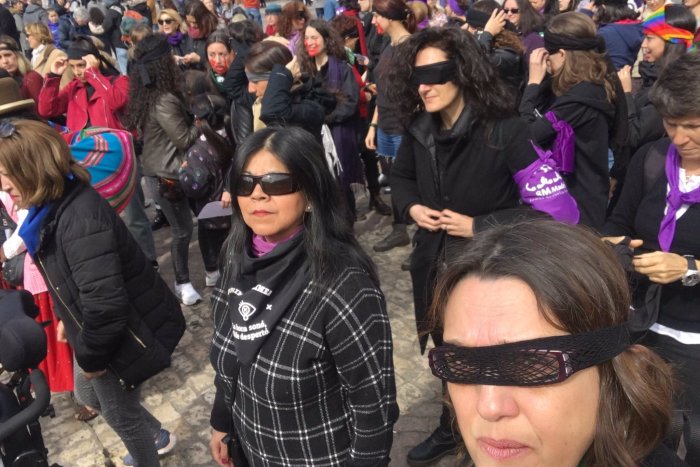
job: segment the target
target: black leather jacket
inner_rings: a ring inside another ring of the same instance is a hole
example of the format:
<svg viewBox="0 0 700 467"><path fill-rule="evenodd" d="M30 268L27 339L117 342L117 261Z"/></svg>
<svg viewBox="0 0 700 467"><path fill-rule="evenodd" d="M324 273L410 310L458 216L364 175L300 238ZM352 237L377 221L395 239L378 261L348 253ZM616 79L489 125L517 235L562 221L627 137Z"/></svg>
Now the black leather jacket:
<svg viewBox="0 0 700 467"><path fill-rule="evenodd" d="M183 101L174 94L168 93L161 96L153 109L143 130L144 147L141 160L146 175L177 179L180 167L185 157L185 152L195 143L200 131L192 124L192 120L186 109Z"/></svg>

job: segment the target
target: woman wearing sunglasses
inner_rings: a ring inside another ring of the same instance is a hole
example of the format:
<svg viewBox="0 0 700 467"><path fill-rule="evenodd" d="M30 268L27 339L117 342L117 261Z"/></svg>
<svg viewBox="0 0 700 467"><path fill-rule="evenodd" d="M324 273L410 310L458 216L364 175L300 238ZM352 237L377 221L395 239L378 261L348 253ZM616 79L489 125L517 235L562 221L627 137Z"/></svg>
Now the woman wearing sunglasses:
<svg viewBox="0 0 700 467"><path fill-rule="evenodd" d="M339 191L323 159L324 149L314 136L299 128L266 128L253 134L238 149L231 172L233 218L222 276L212 296L215 330L209 358L216 371L216 395L210 421L213 429L210 445L214 459L220 466L239 465L240 455L252 465L388 465L392 439L392 427L398 416L396 401L390 326L375 267L353 236L351 225L344 215Z"/></svg>
<svg viewBox="0 0 700 467"><path fill-rule="evenodd" d="M631 302L626 277L613 252L594 235L582 229L550 221L539 221L495 228L476 238L467 249L452 259L438 281L432 312L435 327L443 330L444 344L430 351L429 362L434 375L447 382L449 397L466 449L477 467L506 465L576 467L684 466L674 453L661 443L670 426L673 384L670 367L649 348L635 344L625 324Z"/></svg>
<svg viewBox="0 0 700 467"><path fill-rule="evenodd" d="M187 27L178 12L173 9L163 9L160 13L158 20L159 31L166 36L176 59L181 58L186 54L184 46L187 31Z"/></svg>
<svg viewBox="0 0 700 467"><path fill-rule="evenodd" d="M534 9L528 0L506 0L503 4L503 10L506 16L506 20L514 25L525 49L523 60L523 64L528 64L531 52L536 49L544 46L544 41L542 35L544 28L544 18L538 11Z"/></svg>

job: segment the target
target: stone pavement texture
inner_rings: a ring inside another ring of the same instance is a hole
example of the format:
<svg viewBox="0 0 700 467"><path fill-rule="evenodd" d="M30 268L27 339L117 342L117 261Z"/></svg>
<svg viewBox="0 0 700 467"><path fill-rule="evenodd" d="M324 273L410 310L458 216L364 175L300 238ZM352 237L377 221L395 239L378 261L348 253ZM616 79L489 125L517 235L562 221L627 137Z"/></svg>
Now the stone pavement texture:
<svg viewBox="0 0 700 467"><path fill-rule="evenodd" d="M209 453L209 415L214 396L214 372L209 363L208 350L213 328L209 300L212 289L204 287L204 269L197 243L195 228L190 250L191 278L195 287L205 298L197 306L183 307L187 323L187 329L173 356L172 366L145 383L142 388L142 402L177 438L178 442L173 452L160 459L163 467L178 467L202 465L215 465ZM370 247L391 231L391 218L367 211L367 199L363 196L358 199L359 214L366 214L366 219L355 223L355 230L361 244L370 253L378 268L391 322L394 346L394 360L400 417L394 429L391 466L404 466L407 452L415 445L427 437L437 425L441 408L440 382L430 374L426 357L420 355L415 330L410 275L399 268L410 252L409 245L382 253L375 253ZM44 438L49 452L49 460L65 467L121 466L126 450L117 436L100 417L86 423L75 420L76 408L68 393L60 393L52 397L57 417L41 419ZM174 283L170 254L170 228L164 228L155 233L161 273L170 286ZM454 465L454 457L448 456L437 465L443 467Z"/></svg>

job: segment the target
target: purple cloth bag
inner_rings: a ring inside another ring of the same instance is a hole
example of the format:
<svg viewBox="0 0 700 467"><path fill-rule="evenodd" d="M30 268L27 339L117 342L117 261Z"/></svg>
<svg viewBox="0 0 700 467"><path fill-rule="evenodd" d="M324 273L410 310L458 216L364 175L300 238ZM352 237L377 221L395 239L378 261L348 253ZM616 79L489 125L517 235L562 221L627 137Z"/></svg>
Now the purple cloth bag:
<svg viewBox="0 0 700 467"><path fill-rule="evenodd" d="M559 165L553 159L552 151L545 151L535 144L531 143L539 158L525 168L517 172L513 177L519 187L522 200L537 210L548 214L555 220L570 224L577 224L581 216L575 199L570 195L564 180L554 167Z"/></svg>

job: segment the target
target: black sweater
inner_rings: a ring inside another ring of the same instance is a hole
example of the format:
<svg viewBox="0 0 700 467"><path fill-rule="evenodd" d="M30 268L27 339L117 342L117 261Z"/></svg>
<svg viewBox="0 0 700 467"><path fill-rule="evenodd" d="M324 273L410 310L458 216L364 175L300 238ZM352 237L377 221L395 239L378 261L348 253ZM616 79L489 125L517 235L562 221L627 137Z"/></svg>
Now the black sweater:
<svg viewBox="0 0 700 467"><path fill-rule="evenodd" d="M655 150L665 156L669 143L668 139L663 139L653 145L647 147L634 157L628 171L625 184L619 201L603 229L604 235L615 236L624 235L644 241L640 253L660 250L658 239L659 227L664 214L668 181L664 169L660 170L658 178L649 186L645 186L644 164L648 157L654 157L651 151ZM684 287L679 280L663 286L658 322L674 329L700 333L700 286ZM686 213L677 220L675 233L670 251L682 255L692 255L696 258L700 258L700 205L696 204L690 206ZM634 292L636 296L643 297L650 282L642 278Z"/></svg>
<svg viewBox="0 0 700 467"><path fill-rule="evenodd" d="M555 98L551 104L546 101L548 82L544 81L541 85L528 85L525 89L520 106L520 114L530 122L530 129L534 141L543 148L550 149L556 133L548 119L536 116L536 109L542 114L552 110L558 118L565 121L573 128L575 135L575 173L564 176L570 194L575 198L581 214L580 223L598 229L604 225L609 191L608 153L609 141L609 129L614 117L614 106L607 101L605 91L602 86L586 82L579 83L563 95Z"/></svg>

